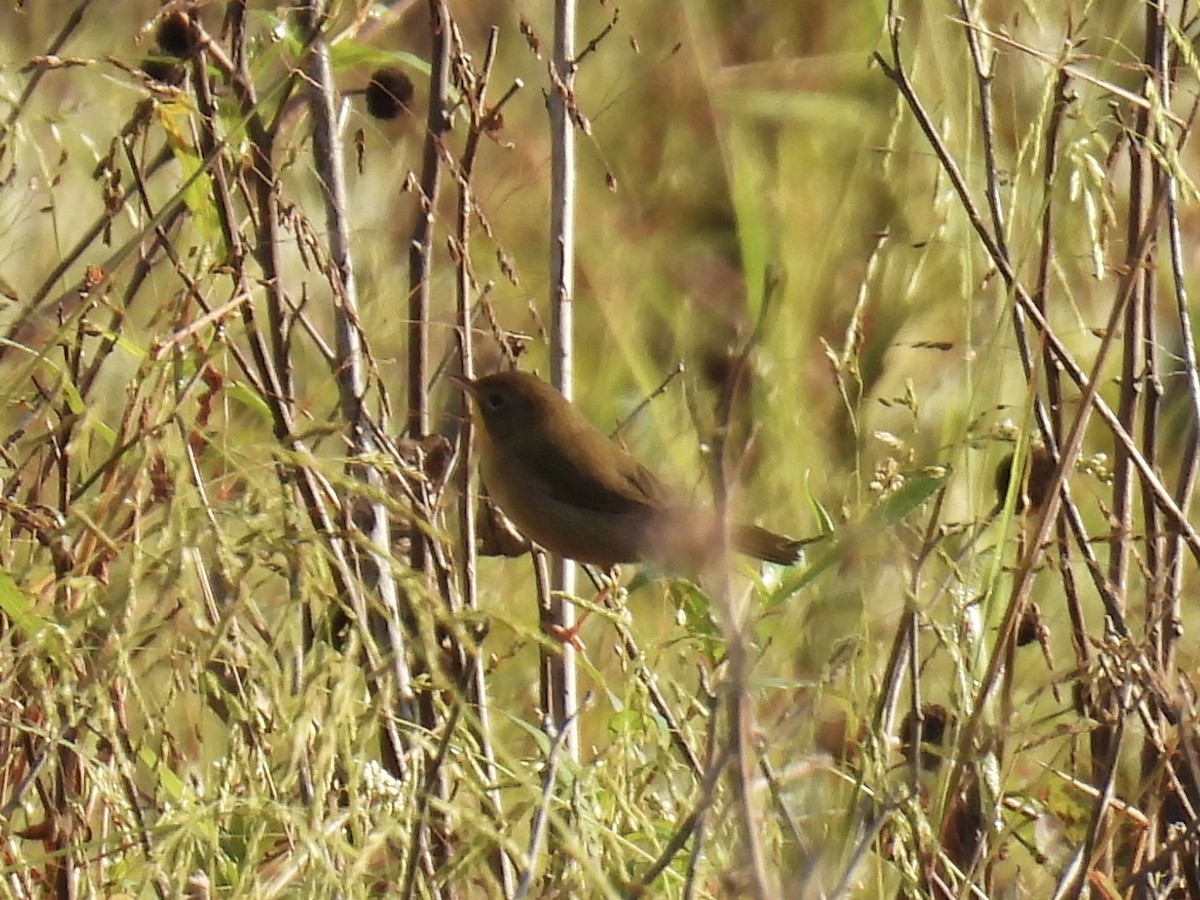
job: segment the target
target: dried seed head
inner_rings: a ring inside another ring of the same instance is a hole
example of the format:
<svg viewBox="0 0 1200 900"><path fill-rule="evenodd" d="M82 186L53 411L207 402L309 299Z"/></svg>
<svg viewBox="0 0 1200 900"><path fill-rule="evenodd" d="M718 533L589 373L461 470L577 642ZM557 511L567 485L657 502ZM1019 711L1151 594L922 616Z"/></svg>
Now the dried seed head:
<svg viewBox="0 0 1200 900"><path fill-rule="evenodd" d="M398 68L386 68L374 71L365 92L367 109L373 117L386 120L395 118L408 111L414 94L414 86L410 78Z"/></svg>

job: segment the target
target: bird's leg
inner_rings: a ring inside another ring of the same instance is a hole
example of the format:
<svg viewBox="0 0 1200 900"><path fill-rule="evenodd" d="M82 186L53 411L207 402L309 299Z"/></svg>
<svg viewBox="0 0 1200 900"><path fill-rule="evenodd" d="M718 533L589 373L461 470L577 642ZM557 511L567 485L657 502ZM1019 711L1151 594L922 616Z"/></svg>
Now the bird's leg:
<svg viewBox="0 0 1200 900"><path fill-rule="evenodd" d="M589 565L583 567L598 592L592 602L593 606L607 605L609 600L617 595L619 584L620 568L615 565L607 569L602 569ZM552 625L547 628L548 633L561 643L570 645L582 653L586 648L579 635L579 631L592 610L584 607L572 627Z"/></svg>

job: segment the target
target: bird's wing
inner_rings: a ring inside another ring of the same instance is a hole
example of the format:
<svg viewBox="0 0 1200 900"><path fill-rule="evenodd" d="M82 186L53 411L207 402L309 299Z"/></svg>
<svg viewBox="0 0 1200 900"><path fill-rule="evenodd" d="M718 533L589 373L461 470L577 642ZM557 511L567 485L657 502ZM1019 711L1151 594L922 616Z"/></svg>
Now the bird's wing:
<svg viewBox="0 0 1200 900"><path fill-rule="evenodd" d="M661 510L672 502L670 493L657 477L632 456L597 432L576 434L574 442L577 452L569 457L564 453L541 459L538 474L548 493L556 499L574 506L607 513L630 514Z"/></svg>

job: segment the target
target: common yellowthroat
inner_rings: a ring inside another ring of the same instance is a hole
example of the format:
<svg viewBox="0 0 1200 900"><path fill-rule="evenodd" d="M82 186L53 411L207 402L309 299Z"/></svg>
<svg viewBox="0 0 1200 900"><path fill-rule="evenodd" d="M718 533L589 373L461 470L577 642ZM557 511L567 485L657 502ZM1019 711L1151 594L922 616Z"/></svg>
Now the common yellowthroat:
<svg viewBox="0 0 1200 900"><path fill-rule="evenodd" d="M629 453L592 426L580 412L551 385L528 373L509 371L472 380L454 379L473 398L479 417L478 439L482 477L494 501L527 537L551 552L578 562L610 568L624 562L653 561L675 569L694 569L715 558L719 545L719 522L714 512L693 506L675 495ZM755 558L783 565L797 563L803 544L754 525L735 525L729 530L732 549Z"/></svg>

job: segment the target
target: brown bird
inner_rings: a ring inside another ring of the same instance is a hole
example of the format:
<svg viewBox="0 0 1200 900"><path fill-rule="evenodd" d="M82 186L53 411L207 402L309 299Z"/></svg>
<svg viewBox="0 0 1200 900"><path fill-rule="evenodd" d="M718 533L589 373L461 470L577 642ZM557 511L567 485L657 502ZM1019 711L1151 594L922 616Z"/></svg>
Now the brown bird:
<svg viewBox="0 0 1200 900"><path fill-rule="evenodd" d="M551 385L528 373L509 371L472 380L455 379L473 399L479 415L479 447L482 478L495 502L526 536L549 551L579 562L610 568L620 563L650 560L675 569L695 569L716 558L721 542L717 515L678 498L629 453L592 426L578 410ZM755 525L736 525L730 528L730 545L739 553L786 566L799 561L805 541L792 540Z"/></svg>

